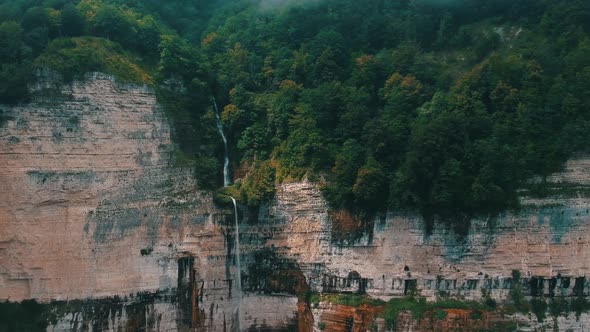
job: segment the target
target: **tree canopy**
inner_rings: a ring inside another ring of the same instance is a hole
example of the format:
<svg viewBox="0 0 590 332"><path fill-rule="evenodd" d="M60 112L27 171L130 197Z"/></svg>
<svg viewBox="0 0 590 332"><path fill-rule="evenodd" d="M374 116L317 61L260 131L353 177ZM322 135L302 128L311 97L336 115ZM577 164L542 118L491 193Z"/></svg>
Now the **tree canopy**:
<svg viewBox="0 0 590 332"><path fill-rule="evenodd" d="M271 184L306 177L320 183L332 208L343 208L368 217L386 209L419 212L430 220L445 220L462 228L472 216L493 214L518 206L517 191L527 180L556 172L573 153L587 150L590 125L590 2L581 0L463 1L405 0L327 0L317 1L219 0L215 1L59 0L0 0L0 100L5 103L24 102L28 97L27 87L35 67L49 67L73 78L88 71L99 70L115 73L120 79L154 85L173 122L179 161L193 166L203 185L220 186L223 146L216 132L212 101L218 102L229 143L234 174L243 178L242 190L247 202L258 204L272 196Z"/></svg>

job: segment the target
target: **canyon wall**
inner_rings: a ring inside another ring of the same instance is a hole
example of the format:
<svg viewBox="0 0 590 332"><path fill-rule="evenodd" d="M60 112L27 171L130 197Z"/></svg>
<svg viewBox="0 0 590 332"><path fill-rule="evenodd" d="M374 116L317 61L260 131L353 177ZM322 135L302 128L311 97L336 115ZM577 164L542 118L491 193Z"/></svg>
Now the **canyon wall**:
<svg viewBox="0 0 590 332"><path fill-rule="evenodd" d="M33 88L34 101L25 105L0 107L0 302L35 299L45 304L48 331L75 331L132 330L164 331L260 329L309 331L325 321L329 330L362 330L373 326L364 320L350 326L350 309L335 310L327 304L312 310L304 304L306 292L363 293L385 300L415 292L432 300L442 294L479 300L482 288L488 289L493 298L503 301L514 284L512 270L521 271L521 283L527 296L588 296L590 221L590 159L582 156L569 161L564 171L549 179L552 194L547 198L531 198L523 191L522 209L498 217L474 220L466 237L438 225L427 235L420 217L389 213L366 223L344 212L330 212L316 185L306 181L280 185L275 200L254 212L242 207L240 228L243 296L237 296L232 207L215 207L210 194L200 191L190 168L176 167L170 126L151 89L116 82L112 77L92 73L86 80L67 84L49 73ZM579 324L573 315L558 324L575 330L589 322L587 315L582 315ZM516 316L509 318L531 328L536 326L533 318ZM346 236L350 229L355 237Z"/></svg>

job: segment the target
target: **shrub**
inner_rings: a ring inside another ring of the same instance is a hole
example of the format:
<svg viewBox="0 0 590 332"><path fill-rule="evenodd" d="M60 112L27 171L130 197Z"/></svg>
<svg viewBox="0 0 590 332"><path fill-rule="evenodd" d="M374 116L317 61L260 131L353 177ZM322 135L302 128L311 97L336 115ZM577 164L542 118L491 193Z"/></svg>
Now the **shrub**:
<svg viewBox="0 0 590 332"><path fill-rule="evenodd" d="M257 164L254 169L244 182L242 188L242 197L247 204L251 206L256 206L273 197L275 192L275 168L271 165L270 161L265 161Z"/></svg>
<svg viewBox="0 0 590 332"><path fill-rule="evenodd" d="M513 285L509 292L509 296L515 309L520 312L525 313L529 313L530 309L529 303L525 299L523 287L521 280L521 273L517 270L513 270L512 273Z"/></svg>
<svg viewBox="0 0 590 332"><path fill-rule="evenodd" d="M537 318L538 322L543 322L546 316L546 314L548 307L547 303L543 299L539 299L535 298L530 301L532 311L535 315Z"/></svg>
<svg viewBox="0 0 590 332"><path fill-rule="evenodd" d="M140 250L140 254L143 256L147 256L151 254L153 252L153 248L149 247L150 248L144 248Z"/></svg>
<svg viewBox="0 0 590 332"><path fill-rule="evenodd" d="M445 320L448 315L447 311L443 310L437 310L434 316L438 320Z"/></svg>

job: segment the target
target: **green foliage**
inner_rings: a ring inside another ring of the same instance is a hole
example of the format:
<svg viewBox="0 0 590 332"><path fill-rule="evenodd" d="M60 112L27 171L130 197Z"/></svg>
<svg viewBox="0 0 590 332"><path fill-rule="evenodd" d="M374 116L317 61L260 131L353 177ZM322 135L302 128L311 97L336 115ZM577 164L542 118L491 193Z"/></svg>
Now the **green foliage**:
<svg viewBox="0 0 590 332"><path fill-rule="evenodd" d="M106 71L125 81L153 85L172 125L178 163L192 168L204 189L220 185L223 145L216 130L213 99L219 104L233 165L255 165L243 184L241 199L253 206L272 197L274 183L302 179L321 180L323 192L333 208L343 208L366 217L389 209L421 213L428 222L442 221L465 233L472 218L518 207L517 189L534 177L544 178L556 171L577 151L588 151L590 95L586 86L590 78L590 13L588 1L473 1L380 1L324 0L311 3L221 0L203 2L116 0L46 1L0 1L0 102L17 103L28 99L27 87L34 67L50 67L70 79L91 71Z"/></svg>
<svg viewBox="0 0 590 332"><path fill-rule="evenodd" d="M0 23L0 102L14 103L27 98L28 94L27 81L28 83L30 72L30 63L27 58L27 50L23 41L23 30L19 24L13 21L8 21Z"/></svg>
<svg viewBox="0 0 590 332"><path fill-rule="evenodd" d="M26 300L20 303L0 302L0 331L30 331L34 332L39 331L45 331L47 327L49 314L46 307L42 304L37 303L35 300Z"/></svg>
<svg viewBox="0 0 590 332"><path fill-rule="evenodd" d="M139 61L123 50L120 46L102 38L86 37L77 37L73 38L62 38L52 41L45 52L35 60L34 65L36 67L52 69L60 73L68 80L79 77L85 73L96 71L108 73L112 74L123 81L144 84L153 84L153 80L152 76L137 64Z"/></svg>
<svg viewBox="0 0 590 332"><path fill-rule="evenodd" d="M491 310L495 310L496 309L498 305L496 300L494 300L491 296L491 291L487 289L483 288L481 290L483 302L484 305Z"/></svg>
<svg viewBox="0 0 590 332"><path fill-rule="evenodd" d="M534 176L545 176L557 170L576 149L571 143L582 141L589 121L579 101L585 87L578 76L589 66L585 60L587 30L581 29L566 41L555 43L563 37L542 32L561 12L570 10L569 6L545 1L514 4L507 1L496 1L489 4L468 0L459 6L434 2L384 4L378 1L363 2L326 0L310 6L294 5L260 11L245 4L231 4L218 11L203 34L202 46L211 63L218 89L215 94L226 108L225 122L239 148L234 156L244 162L272 160L276 167L277 181L302 178L323 179L323 192L333 208L343 208L366 215L390 208L420 212L429 220L442 220L465 232L472 218L479 215L492 215L518 206L517 188ZM580 92L565 98L573 86L581 87ZM281 82L291 82L288 94ZM563 31L575 31L568 23ZM518 34L512 27L523 27ZM584 7L578 2L571 7Z"/></svg>
<svg viewBox="0 0 590 332"><path fill-rule="evenodd" d="M241 195L240 188L242 183L238 182L233 185L226 187L222 187L215 191L214 196L214 202L219 205L227 207L233 209L233 203L230 198L232 197L238 200Z"/></svg>
<svg viewBox="0 0 590 332"><path fill-rule="evenodd" d="M212 156L202 155L197 157L194 162L194 170L195 177L199 180L199 187L206 189L214 189L217 184L217 180L215 175L218 174L221 167L221 165L217 158Z"/></svg>
<svg viewBox="0 0 590 332"><path fill-rule="evenodd" d="M61 21L63 33L66 36L74 37L81 36L86 34L86 27L87 23L85 19L76 7L69 3L64 6L61 12Z"/></svg>
<svg viewBox="0 0 590 332"><path fill-rule="evenodd" d="M512 270L512 287L509 292L509 297L516 311L523 313L528 313L531 309L530 304L526 301L520 271L516 270ZM539 309L541 305L540 303L534 303L537 305L537 309Z"/></svg>
<svg viewBox="0 0 590 332"><path fill-rule="evenodd" d="M241 186L242 196L245 202L250 206L257 206L273 197L275 192L275 170L269 161L258 163L254 168L254 169L248 176Z"/></svg>
<svg viewBox="0 0 590 332"><path fill-rule="evenodd" d="M321 296L320 301L336 304L355 307L359 307L362 305L377 306L385 304L380 300L371 298L365 295L340 293L336 294L326 294Z"/></svg>
<svg viewBox="0 0 590 332"><path fill-rule="evenodd" d="M448 313L446 311L442 310L437 310L434 315L435 319L440 320L445 320L448 315Z"/></svg>
<svg viewBox="0 0 590 332"><path fill-rule="evenodd" d="M571 311L575 312L577 317L578 319L582 313L590 311L590 302L586 298L582 296L579 296L573 299L572 299L570 303L570 307Z"/></svg>
<svg viewBox="0 0 590 332"><path fill-rule="evenodd" d="M475 310L475 312L474 310L470 316L471 319L476 320L481 320L483 318L482 313L481 311L477 310Z"/></svg>
<svg viewBox="0 0 590 332"><path fill-rule="evenodd" d="M144 248L140 250L141 257L142 256L146 256L150 255L153 251L153 248L151 247L147 247L149 248Z"/></svg>
<svg viewBox="0 0 590 332"><path fill-rule="evenodd" d="M130 17L122 10L118 7L113 5L105 5L99 7L94 14L92 21L92 29L97 35L112 39L122 43L131 42L136 36L136 32L133 28L133 24Z"/></svg>
<svg viewBox="0 0 590 332"><path fill-rule="evenodd" d="M198 64L201 60L197 51L181 38L175 35L163 35L159 46L160 50L160 58L159 69L160 75L165 77L178 76L183 78L184 82L189 83L191 79L197 78L201 73L200 71L202 67Z"/></svg>
<svg viewBox="0 0 590 332"><path fill-rule="evenodd" d="M458 309L482 311L488 310L480 303L473 301L464 301L452 299L444 299L433 302L428 302L423 298L418 297L418 298L409 297L407 298L394 298L387 302L381 315L385 319L388 329L395 328L399 313L403 311L411 312L415 319L419 319L423 317L424 313L434 311L435 318L441 320L446 318L447 312L443 309Z"/></svg>
<svg viewBox="0 0 590 332"><path fill-rule="evenodd" d="M548 305L550 313L552 317L556 317L569 314L570 308L569 302L568 299L559 297L555 297L550 300Z"/></svg>
<svg viewBox="0 0 590 332"><path fill-rule="evenodd" d="M321 300L321 296L319 293L315 293L315 292L311 294L309 298L309 304L311 304L312 308L316 308L318 307Z"/></svg>
<svg viewBox="0 0 590 332"><path fill-rule="evenodd" d="M530 301L530 303L531 311L534 313L538 321L539 322L543 322L546 316L548 305L546 301L540 298L535 298Z"/></svg>
<svg viewBox="0 0 590 332"><path fill-rule="evenodd" d="M578 317L582 313L590 310L590 303L583 297L578 297L571 299L555 297L548 302L541 298L534 298L529 302L522 297L520 302L514 300L514 295L511 291L510 296L513 302L506 307L490 306L485 302L469 301L447 298L441 298L434 302L427 302L425 298L417 297L394 298L386 303L363 295L349 294L331 294L321 295L316 293L312 295L310 303L315 307L322 301L337 304L356 307L367 305L373 307L384 306L381 315L385 320L388 329L395 328L400 312L410 312L415 319L421 319L427 312L432 313L434 318L438 320L444 320L448 315L447 309L471 310L471 319L478 320L484 319L484 313L498 310L515 309L524 313L533 312L540 323L545 320L548 312L554 317L562 315L567 315L571 312L575 312ZM520 280L519 272L513 271L513 280ZM502 331L506 326L501 324L495 327ZM512 288L519 288L515 283ZM483 297L489 297L488 293Z"/></svg>
<svg viewBox="0 0 590 332"><path fill-rule="evenodd" d="M31 79L36 78L32 74L33 67L48 67L64 74L68 80L80 76L89 71L102 71L115 75L121 80L134 83L151 84L155 83L146 65L152 66L159 61L158 49L160 42L160 34L167 29L150 16L139 13L124 5L115 6L111 1L83 0L79 2L55 1L36 2L34 7L31 1L22 0L0 4L8 15L0 16L0 61L2 81L0 85L0 101L14 103L28 99L27 86ZM113 42L107 42L93 36L106 37Z"/></svg>
<svg viewBox="0 0 590 332"><path fill-rule="evenodd" d="M22 40L23 36L23 30L18 23L11 21L0 23L0 62L4 63L9 62L13 62L17 63L21 61L23 57L24 47Z"/></svg>
<svg viewBox="0 0 590 332"><path fill-rule="evenodd" d="M29 79L30 71L28 64L0 64L0 101L3 101L7 103L14 103L26 99L28 96L28 88L27 84Z"/></svg>
<svg viewBox="0 0 590 332"><path fill-rule="evenodd" d="M579 296L569 299L567 298L555 297L551 299L547 306L552 317L557 317L561 315L568 316L571 312L575 313L578 320L582 313L590 311L590 303L585 297ZM542 303L541 306L539 309L542 309Z"/></svg>
<svg viewBox="0 0 590 332"><path fill-rule="evenodd" d="M323 331L323 329L324 331L326 327L326 323L324 322L319 322L318 324L318 328Z"/></svg>

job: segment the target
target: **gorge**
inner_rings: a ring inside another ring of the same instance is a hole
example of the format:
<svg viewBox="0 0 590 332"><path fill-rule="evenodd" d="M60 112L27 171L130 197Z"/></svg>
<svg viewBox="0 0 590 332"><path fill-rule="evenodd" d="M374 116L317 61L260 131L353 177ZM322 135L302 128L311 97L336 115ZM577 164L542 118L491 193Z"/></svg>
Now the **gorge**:
<svg viewBox="0 0 590 332"><path fill-rule="evenodd" d="M35 317L0 323L1 329L63 331L210 331L246 330L355 331L391 329L375 309L342 305L325 297L310 301L309 294L365 294L376 299L402 298L416 291L429 301L445 296L481 301L483 288L498 303L509 301L516 285L528 299L585 298L589 291L589 213L590 159L582 155L569 161L563 171L548 178L558 194L544 198L535 198L522 191L522 209L492 218L473 221L466 237L459 237L441 224L426 235L420 216L390 212L379 216L352 241L343 235L343 230L357 229L362 224L344 211L332 211L315 183L306 180L279 185L274 201L263 204L254 216L239 208L233 197L231 206L214 205L212 194L200 189L189 168L175 166L170 124L149 87L122 83L108 75L96 73L69 84L49 72L33 87L33 102L20 106L1 106L7 120L0 128L0 298L3 311ZM571 311L538 321L535 315L489 311L477 319L467 310L448 309L440 319L428 314L417 320L401 312L395 326L399 331L462 330L490 329L497 323L509 323L519 330L550 329L579 331L590 323L590 315ZM42 304L18 305L14 303L33 299ZM519 271L521 278L515 281L514 271Z"/></svg>

